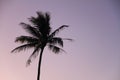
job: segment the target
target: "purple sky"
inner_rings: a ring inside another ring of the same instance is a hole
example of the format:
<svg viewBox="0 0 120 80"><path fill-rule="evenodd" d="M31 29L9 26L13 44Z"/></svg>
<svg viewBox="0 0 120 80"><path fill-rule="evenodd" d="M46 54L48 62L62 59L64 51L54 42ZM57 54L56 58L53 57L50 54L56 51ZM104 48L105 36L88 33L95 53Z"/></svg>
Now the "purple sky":
<svg viewBox="0 0 120 80"><path fill-rule="evenodd" d="M49 11L51 14L51 25L53 28L53 30L59 27L64 24L66 24L70 26L70 27L62 31L59 36L70 38L72 38L75 40L72 42L65 42L64 51L65 49L67 53L68 54L64 53L57 55L54 54L46 48L44 52L42 65L41 80L120 80L120 25L120 5L119 7L120 1L118 0L0 0L0 38L1 36L0 42L1 46L0 47L0 80L35 80L37 75L37 69L38 57L34 60L30 66L26 68L25 63L28 58L32 52L32 50L25 51L18 53L14 54L10 54L10 51L14 48L18 46L19 44L14 43L15 37L19 36L20 35L27 35L26 33L19 24L21 22L28 22L27 19L28 18L32 16L36 16L36 11L42 11L44 12Z"/></svg>

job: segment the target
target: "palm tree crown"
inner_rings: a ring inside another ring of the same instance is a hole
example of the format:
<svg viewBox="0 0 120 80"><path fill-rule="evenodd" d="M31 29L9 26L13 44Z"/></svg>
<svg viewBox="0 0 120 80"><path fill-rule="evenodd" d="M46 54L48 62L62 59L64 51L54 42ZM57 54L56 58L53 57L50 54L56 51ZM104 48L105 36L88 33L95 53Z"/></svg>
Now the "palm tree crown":
<svg viewBox="0 0 120 80"><path fill-rule="evenodd" d="M19 42L23 45L17 47L10 52L19 52L23 50L29 49L30 48L34 48L34 50L27 61L28 66L31 63L32 59L36 58L36 55L37 57L40 51L40 55L38 67L39 68L38 71L39 72L38 75L38 77L40 73L39 70L40 72L41 60L43 51L46 46L48 46L50 50L51 50L55 53L59 53L61 51L65 51L62 49L63 45L63 40L71 40L73 39L64 38L64 39L60 37L56 37L56 34L61 30L69 26L67 25L63 25L54 31L52 33L51 29L52 29L50 26L50 17L49 13L45 12L47 13L37 12L37 17L32 17L27 20L29 20L31 24L21 23L21 24L26 31L31 35L27 36L22 36L16 37L16 38L15 42ZM39 78L36 79L39 80Z"/></svg>

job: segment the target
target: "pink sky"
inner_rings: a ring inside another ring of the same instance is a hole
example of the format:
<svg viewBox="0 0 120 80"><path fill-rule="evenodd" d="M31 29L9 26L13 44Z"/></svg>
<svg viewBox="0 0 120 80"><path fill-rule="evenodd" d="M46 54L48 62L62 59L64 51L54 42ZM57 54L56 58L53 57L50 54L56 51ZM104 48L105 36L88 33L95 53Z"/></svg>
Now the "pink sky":
<svg viewBox="0 0 120 80"><path fill-rule="evenodd" d="M74 42L67 42L66 40L65 44L64 49L67 53L68 54L64 53L57 55L54 54L46 48L44 52L42 65L41 80L120 80L120 76L119 78L120 72L120 14L119 16L120 10L119 12L120 6L117 4L120 4L119 0L1 0L0 3L0 38L1 36L0 42L1 46L0 47L0 80L36 80L37 73L37 69L38 57L34 60L30 66L26 68L25 63L28 58L32 52L32 50L25 51L18 53L14 54L10 54L10 51L14 48L18 46L19 44L14 43L15 37L19 36L20 35L27 35L26 33L19 24L21 22L28 22L27 19L28 18L32 16L36 16L36 11L42 11L44 12L49 11L51 14L51 26L55 29L64 24L66 24L70 26L70 27L62 31L59 36L71 38L75 39L74 40Z"/></svg>

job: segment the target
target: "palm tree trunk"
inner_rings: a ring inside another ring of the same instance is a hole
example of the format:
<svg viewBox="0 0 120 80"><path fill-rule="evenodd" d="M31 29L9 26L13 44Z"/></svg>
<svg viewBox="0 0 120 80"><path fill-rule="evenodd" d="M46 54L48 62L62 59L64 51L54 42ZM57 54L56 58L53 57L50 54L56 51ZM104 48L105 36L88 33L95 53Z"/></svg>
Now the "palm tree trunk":
<svg viewBox="0 0 120 80"><path fill-rule="evenodd" d="M40 74L41 70L40 72L41 66L42 56L44 48L42 48L40 53L39 58L38 69L37 80L40 80Z"/></svg>

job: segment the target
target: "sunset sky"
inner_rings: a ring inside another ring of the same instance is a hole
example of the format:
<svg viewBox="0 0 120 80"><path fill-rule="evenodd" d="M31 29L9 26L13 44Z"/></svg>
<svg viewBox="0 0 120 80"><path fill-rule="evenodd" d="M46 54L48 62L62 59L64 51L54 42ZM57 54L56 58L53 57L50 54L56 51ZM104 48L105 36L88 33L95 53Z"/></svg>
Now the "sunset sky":
<svg viewBox="0 0 120 80"><path fill-rule="evenodd" d="M46 48L44 52L42 63L41 74L41 80L120 80L120 1L118 0L0 0L0 80L36 80L37 73L37 69L38 57L34 60L30 66L26 67L26 62L33 50L21 51L23 52L13 54L9 52L11 52L11 50L20 45L16 43L14 43L15 38L18 36L23 35L27 35L27 34L23 28L19 25L20 22L24 22L29 23L28 20L31 16L36 16L36 11L49 12L51 13L51 26L53 30L54 30L64 24L69 25L70 27L63 30L58 36L70 38L74 39L74 41L73 42L65 41L63 50L64 49L67 53L54 54Z"/></svg>

